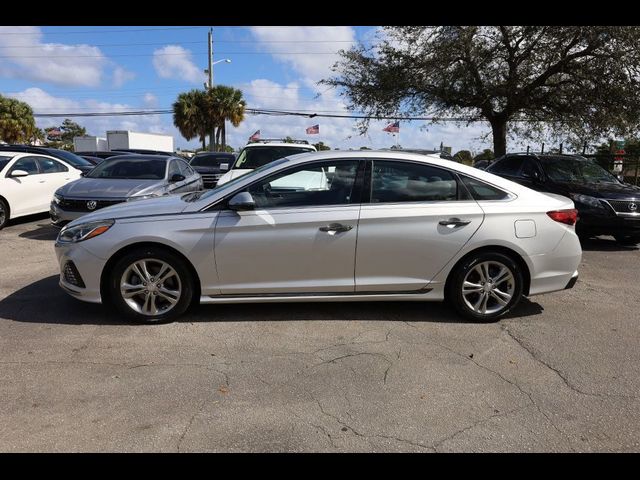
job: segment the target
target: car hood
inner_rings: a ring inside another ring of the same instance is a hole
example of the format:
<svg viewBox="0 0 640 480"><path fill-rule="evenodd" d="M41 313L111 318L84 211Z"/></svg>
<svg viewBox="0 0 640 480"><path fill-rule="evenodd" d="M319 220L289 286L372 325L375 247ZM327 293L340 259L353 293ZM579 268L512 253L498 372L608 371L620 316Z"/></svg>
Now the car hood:
<svg viewBox="0 0 640 480"><path fill-rule="evenodd" d="M254 170L252 169L233 169L225 173L220 179L218 184L222 184L241 176Z"/></svg>
<svg viewBox="0 0 640 480"><path fill-rule="evenodd" d="M106 199L115 198L127 198L136 195L142 195L154 193L160 193L164 184L164 180L115 179L99 178L88 178L84 177L66 184L57 190L56 193L65 197L78 198Z"/></svg>
<svg viewBox="0 0 640 480"><path fill-rule="evenodd" d="M558 187L558 191L566 194L575 193L587 195L599 198L618 199L640 198L640 187L627 184L603 183L583 183L561 182L555 182Z"/></svg>
<svg viewBox="0 0 640 480"><path fill-rule="evenodd" d="M183 211L189 204L181 198L189 195L181 194L175 194L154 198L129 201L101 209L91 213L84 215L70 223L71 226L83 223L88 222L106 219L119 219L133 217L140 217L177 214Z"/></svg>

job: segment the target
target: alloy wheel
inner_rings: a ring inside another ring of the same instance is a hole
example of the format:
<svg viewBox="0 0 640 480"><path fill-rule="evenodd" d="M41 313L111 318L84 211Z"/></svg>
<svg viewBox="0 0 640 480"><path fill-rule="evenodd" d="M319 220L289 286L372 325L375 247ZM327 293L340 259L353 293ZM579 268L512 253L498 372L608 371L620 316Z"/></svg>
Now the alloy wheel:
<svg viewBox="0 0 640 480"><path fill-rule="evenodd" d="M513 297L515 289L515 282L513 273L509 267L498 261L484 261L476 265L467 272L462 283L462 296L466 306L476 313L484 315L497 313L506 308Z"/></svg>
<svg viewBox="0 0 640 480"><path fill-rule="evenodd" d="M182 283L178 274L174 268L166 262L158 259L146 258L134 262L125 269L120 281L120 293L123 299L130 308L141 315L154 316L167 313L179 302L182 294Z"/></svg>

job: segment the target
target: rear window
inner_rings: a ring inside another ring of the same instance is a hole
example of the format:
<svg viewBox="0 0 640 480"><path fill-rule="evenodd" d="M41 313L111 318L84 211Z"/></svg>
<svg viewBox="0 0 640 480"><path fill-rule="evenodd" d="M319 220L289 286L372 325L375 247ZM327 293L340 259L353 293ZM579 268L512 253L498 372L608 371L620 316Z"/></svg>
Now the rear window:
<svg viewBox="0 0 640 480"><path fill-rule="evenodd" d="M475 179L462 175L459 176L475 200L502 200L508 198L509 194L508 193L493 186Z"/></svg>
<svg viewBox="0 0 640 480"><path fill-rule="evenodd" d="M218 168L221 163L225 163L229 164L233 163L234 157L227 156L211 155L197 155L191 160L190 164L193 166L210 167Z"/></svg>
<svg viewBox="0 0 640 480"><path fill-rule="evenodd" d="M506 157L496 162L489 166L486 170L492 173L513 176L517 176L520 170L522 163L522 157Z"/></svg>
<svg viewBox="0 0 640 480"><path fill-rule="evenodd" d="M313 151L308 148L301 147L263 146L265 147L253 147L243 149L233 167L233 169L254 169L270 163L280 158Z"/></svg>

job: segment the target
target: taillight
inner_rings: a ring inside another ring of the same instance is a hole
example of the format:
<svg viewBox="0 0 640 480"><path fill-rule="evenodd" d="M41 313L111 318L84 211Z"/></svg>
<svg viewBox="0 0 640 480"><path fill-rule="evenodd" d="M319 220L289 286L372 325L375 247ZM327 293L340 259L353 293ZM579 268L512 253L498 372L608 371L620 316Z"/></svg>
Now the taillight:
<svg viewBox="0 0 640 480"><path fill-rule="evenodd" d="M546 212L548 216L555 221L569 225L575 225L578 219L578 210L574 209L568 209L564 210L559 210Z"/></svg>

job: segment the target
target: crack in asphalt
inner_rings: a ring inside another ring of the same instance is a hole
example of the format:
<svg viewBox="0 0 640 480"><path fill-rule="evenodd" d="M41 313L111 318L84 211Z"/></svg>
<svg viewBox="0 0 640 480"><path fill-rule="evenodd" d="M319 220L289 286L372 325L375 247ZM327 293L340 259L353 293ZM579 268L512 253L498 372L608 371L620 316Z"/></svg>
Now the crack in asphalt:
<svg viewBox="0 0 640 480"><path fill-rule="evenodd" d="M395 440L402 443L406 443L419 448L435 451L433 448L410 440L388 435L376 434L365 434L356 430L350 425L343 421L337 416L325 410L320 401L310 392L306 389L303 390L315 401L320 410L324 415L329 417L336 421L338 424L352 432L357 436L367 440L371 438L382 438Z"/></svg>
<svg viewBox="0 0 640 480"><path fill-rule="evenodd" d="M191 428L196 416L201 413L205 406L207 402L205 398L201 403L198 409L194 412L181 435L178 440L176 448L178 453L181 451L181 446L184 439L187 433Z"/></svg>

